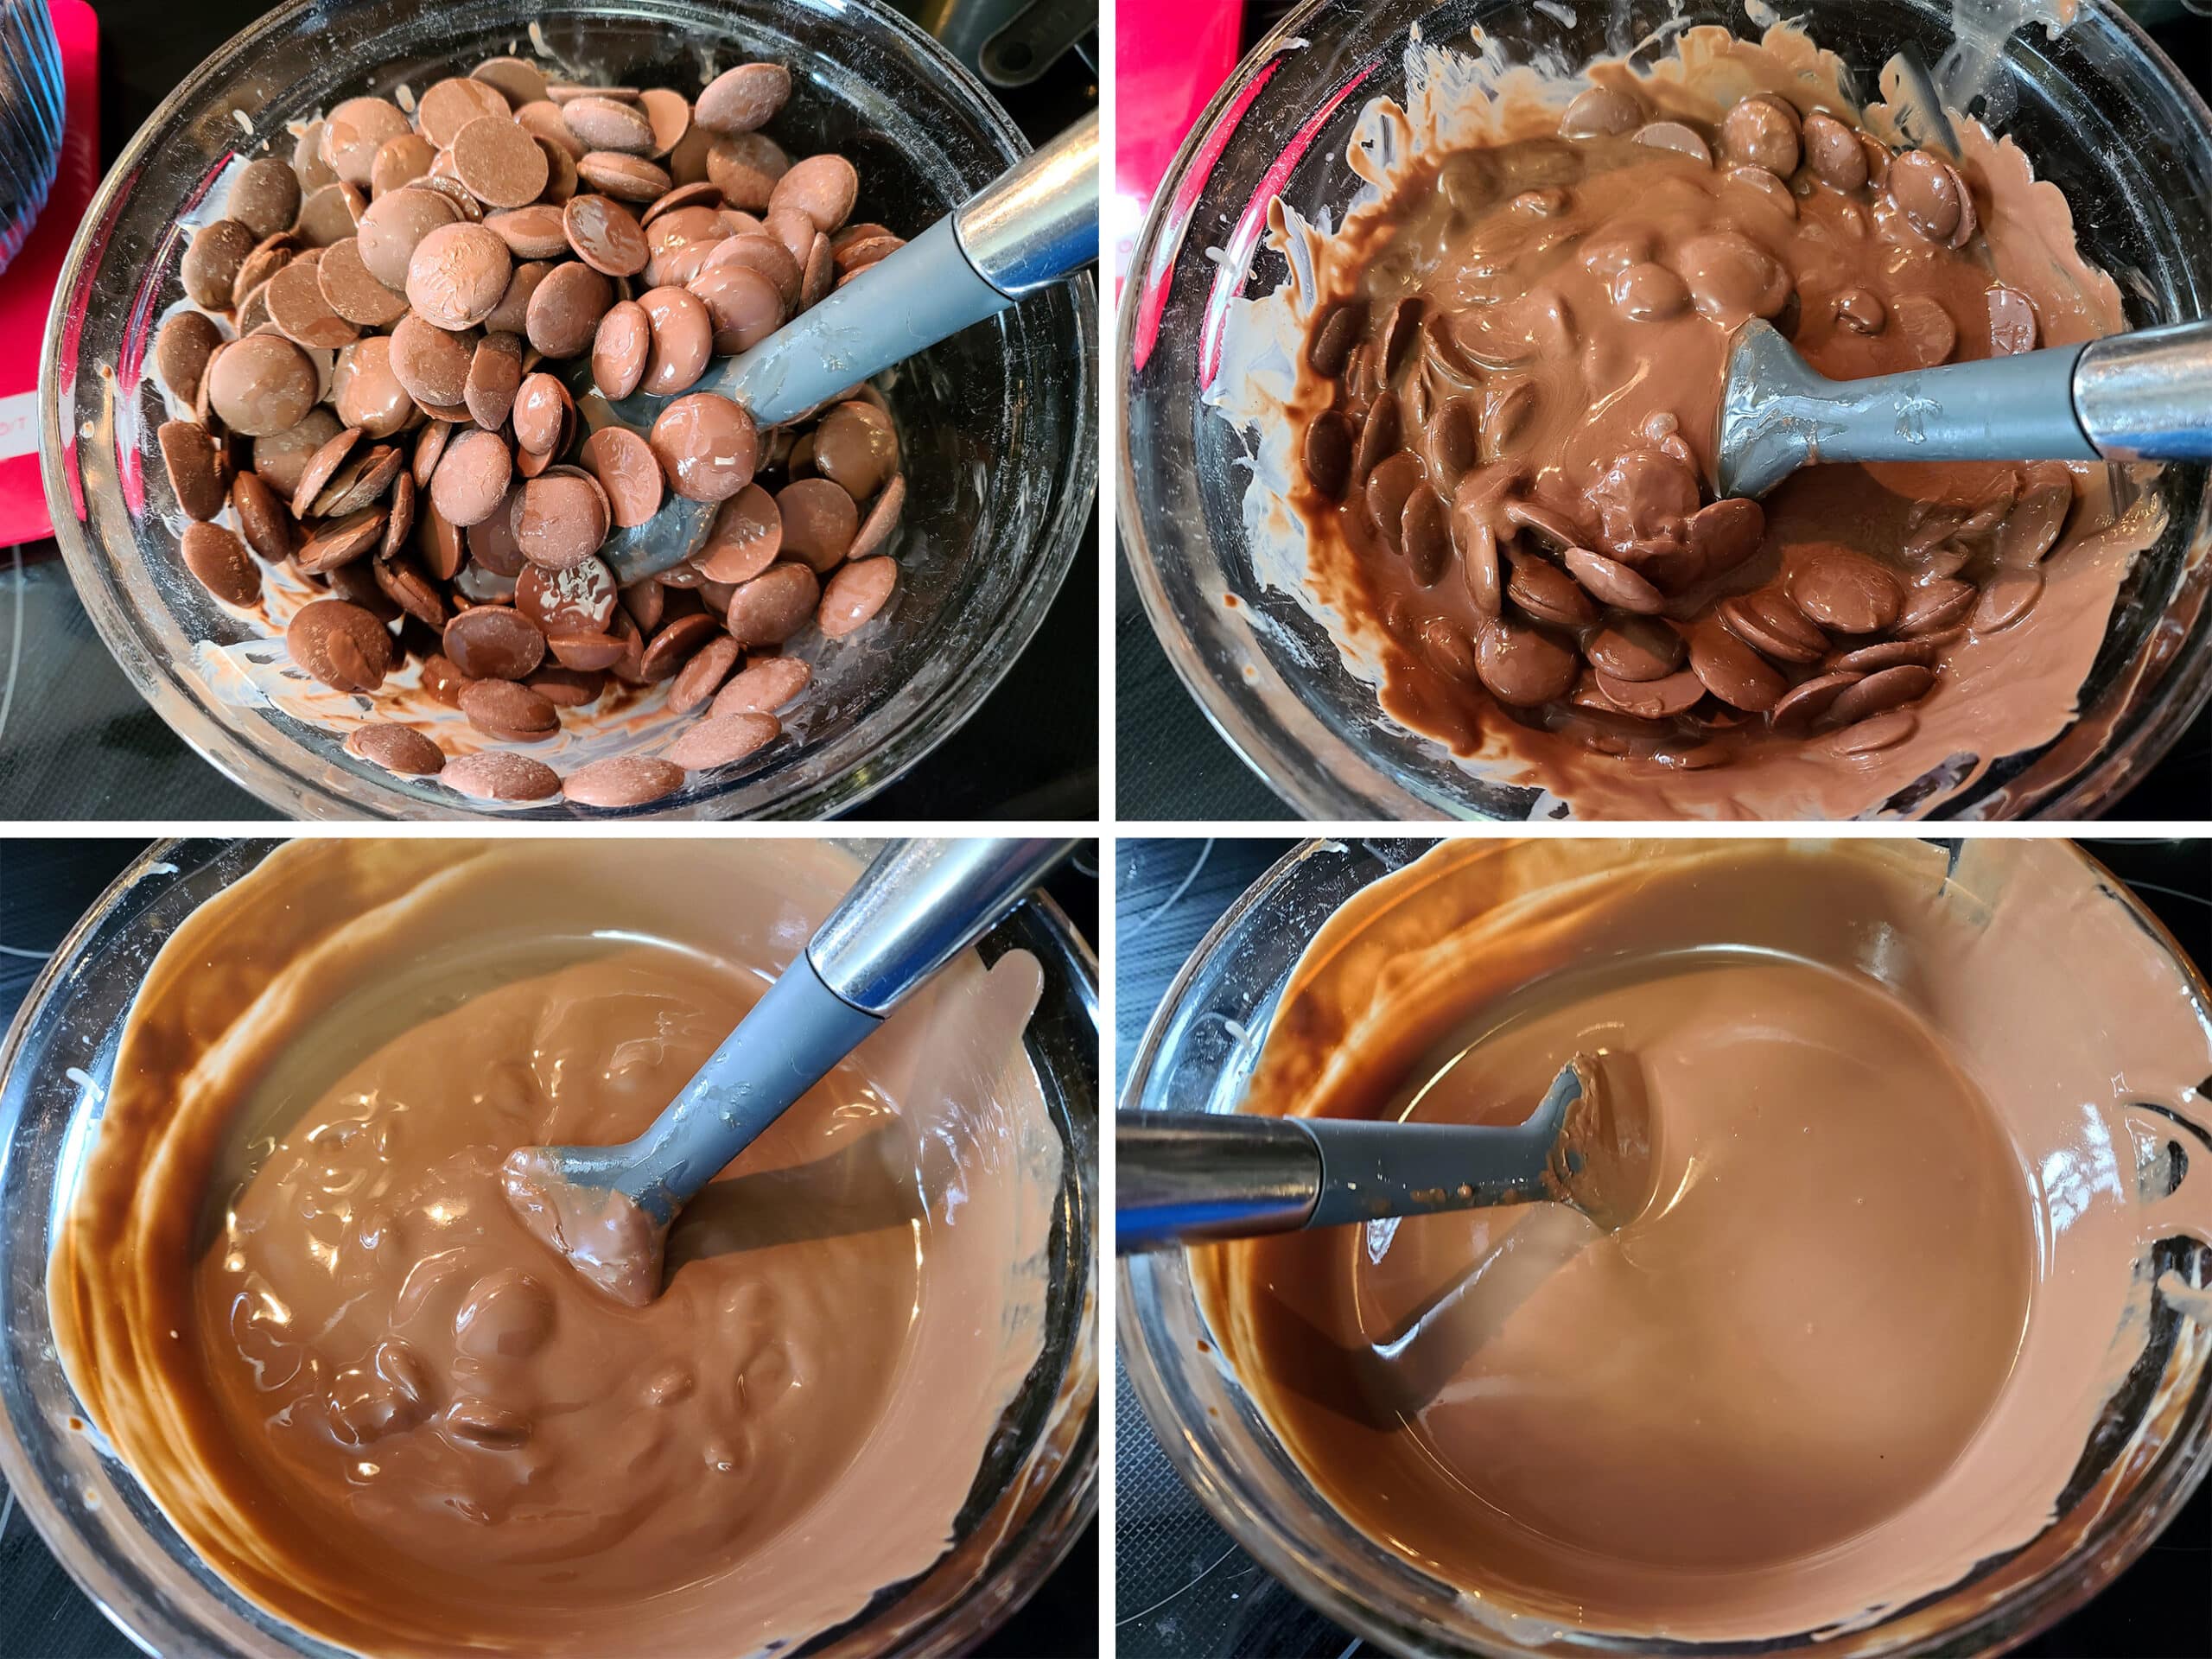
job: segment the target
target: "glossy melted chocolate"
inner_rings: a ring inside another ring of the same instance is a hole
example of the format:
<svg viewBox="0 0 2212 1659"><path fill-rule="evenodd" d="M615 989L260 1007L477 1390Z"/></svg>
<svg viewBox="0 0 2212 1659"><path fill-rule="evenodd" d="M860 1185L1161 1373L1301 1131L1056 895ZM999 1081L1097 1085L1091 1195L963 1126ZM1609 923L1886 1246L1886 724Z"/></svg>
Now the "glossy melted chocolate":
<svg viewBox="0 0 2212 1659"><path fill-rule="evenodd" d="M2177 1230L2212 1237L2212 1176L2193 1171L2173 1196L2138 1192L2138 1173L2212 1119L2198 1084L2212 1067L2212 1017L2151 938L2063 843L1972 842L1950 870L1943 850L1910 842L1452 842L1362 892L1326 924L1292 975L1249 1088L1247 1110L1391 1118L1457 1054L1473 1052L1413 1107L1423 1122L1518 1122L1567 1055L1590 1056L1621 1111L1649 1124L1652 1199L1616 1234L1560 1204L1373 1223L1208 1248L1196 1262L1210 1324L1276 1432L1329 1503L1380 1545L1466 1593L1470 1619L1698 1641L1768 1639L1867 1618L1939 1591L2044 1531L2105 1402L2145 1349L2152 1241ZM2202 1318L2202 1293L2177 1281L2158 1288Z"/></svg>

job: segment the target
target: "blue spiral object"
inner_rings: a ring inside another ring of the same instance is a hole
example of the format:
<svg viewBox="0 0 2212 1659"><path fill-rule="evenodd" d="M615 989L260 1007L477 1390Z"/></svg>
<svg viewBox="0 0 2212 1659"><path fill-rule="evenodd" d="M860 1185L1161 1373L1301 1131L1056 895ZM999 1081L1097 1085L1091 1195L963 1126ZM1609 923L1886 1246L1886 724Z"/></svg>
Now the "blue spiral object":
<svg viewBox="0 0 2212 1659"><path fill-rule="evenodd" d="M13 260L45 205L56 176L66 124L66 99L59 43L45 0L0 0L0 270Z"/></svg>

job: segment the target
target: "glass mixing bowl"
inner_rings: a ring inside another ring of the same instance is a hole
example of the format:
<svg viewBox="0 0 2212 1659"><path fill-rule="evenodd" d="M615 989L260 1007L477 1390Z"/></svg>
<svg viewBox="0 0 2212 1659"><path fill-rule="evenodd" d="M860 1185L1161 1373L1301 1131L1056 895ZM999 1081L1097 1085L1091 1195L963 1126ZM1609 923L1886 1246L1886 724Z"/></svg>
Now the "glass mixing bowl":
<svg viewBox="0 0 2212 1659"><path fill-rule="evenodd" d="M143 972L174 931L194 909L254 868L278 842L188 841L156 844L128 868L61 944L28 996L0 1052L0 1472L54 1554L86 1592L147 1651L175 1659L237 1656L344 1659L343 1651L299 1633L244 1600L189 1550L85 1417L56 1357L44 1287L49 1246L95 1135L122 1029ZM1050 1245L1051 1284L1044 1351L992 1441L945 1555L922 1578L887 1588L861 1616L792 1651L811 1656L942 1656L966 1650L1028 1599L1082 1532L1096 1509L1097 1088L1099 1051L1096 959L1055 905L1036 894L978 945L987 962L1018 945L1044 966L1044 992L1025 1040L1065 1153Z"/></svg>
<svg viewBox="0 0 2212 1659"><path fill-rule="evenodd" d="M1538 793L1471 775L1446 749L1384 717L1370 687L1345 671L1334 643L1292 598L1256 581L1242 512L1248 439L1200 401L1228 303L1279 286L1285 263L1258 246L1269 199L1277 194L1308 218L1338 223L1359 182L1343 161L1357 111L1372 96L1404 94L1402 50L1414 24L1432 44L1464 41L1476 25L1521 61L1550 52L1578 63L1681 22L1719 22L1755 37L1775 10L1753 0L1630 0L1606 6L1527 6L1495 0L1307 0L1246 58L1188 137L1156 197L1129 265L1114 375L1122 414L1116 520L1137 590L1169 660L1226 740L1287 803L1315 819L1527 818ZM2098 0L2087 0L2074 24L2055 39L2033 28L2011 36L1993 78L1993 118L2070 200L2082 250L2117 280L2134 327L2212 315L2212 113L2135 23ZM1942 817L2088 817L2160 756L2212 693L2212 620L2204 606L2212 517L2204 467L2166 467L2154 487L2166 506L2167 529L2129 579L2082 696L2077 722L2039 752L2008 758L1935 810ZM1949 0L1857 0L1789 9L1820 45L1839 53L1868 92L1884 62L1908 45L1936 65L1951 42Z"/></svg>
<svg viewBox="0 0 2212 1659"><path fill-rule="evenodd" d="M1846 1659L1908 1654L1986 1655L2023 1641L2085 1602L2147 1547L2212 1466L2212 1322L2201 1299L2184 1307L2157 1296L2147 1350L2105 1410L2049 1529L2025 1549L1984 1561L1961 1583L1866 1627L1771 1642L1712 1644L1539 1632L1508 1636L1470 1617L1468 1599L1346 1523L1293 1459L1236 1376L1201 1309L1185 1250L1122 1257L1118 1281L1119 1351L1160 1446L1205 1508L1269 1572L1323 1613L1394 1652L1487 1656L1623 1654L1683 1656L1820 1654ZM1230 1111L1241 1097L1292 969L1324 922L1357 892L1428 851L1428 841L1311 842L1283 857L1220 918L1172 983L1127 1071L1121 1110ZM2204 1021L2212 1026L2212 988L2149 910L2085 855L2077 855L2112 902L2124 906L2174 963ZM2188 1286L2212 1285L2212 1248L2178 1236L2158 1243L2139 1264L2138 1274L2176 1272ZM2137 1196L2155 1204L2190 1158L2212 1157L2212 1147L2179 1125L2164 1166L2152 1165Z"/></svg>
<svg viewBox="0 0 2212 1659"><path fill-rule="evenodd" d="M775 129L795 150L841 149L861 171L863 210L917 233L1027 153L1022 135L971 74L914 24L865 0L647 0L540 5L531 0L291 1L219 49L156 111L111 170L73 246L49 320L41 410L46 490L70 575L99 634L140 693L206 759L292 817L575 817L559 802L524 808L473 801L433 782L398 779L342 752L344 732L245 697L237 671L211 676L200 641L230 645L261 631L207 595L175 553L184 520L171 501L152 436L165 413L149 360L152 333L179 297L186 215L219 211L218 181L232 158L292 149L286 126L356 92L423 87L495 54L536 53L613 84L698 89L709 66L770 58L793 67L794 92ZM1033 636L1074 557L1096 491L1095 302L1088 277L1037 296L880 377L899 423L909 491L899 543L902 593L882 621L847 642L828 642L810 628L791 648L818 664L809 695L788 718L788 738L735 766L701 774L641 817L821 817L856 804L907 771L973 713ZM649 724L667 728L658 690L643 705Z"/></svg>

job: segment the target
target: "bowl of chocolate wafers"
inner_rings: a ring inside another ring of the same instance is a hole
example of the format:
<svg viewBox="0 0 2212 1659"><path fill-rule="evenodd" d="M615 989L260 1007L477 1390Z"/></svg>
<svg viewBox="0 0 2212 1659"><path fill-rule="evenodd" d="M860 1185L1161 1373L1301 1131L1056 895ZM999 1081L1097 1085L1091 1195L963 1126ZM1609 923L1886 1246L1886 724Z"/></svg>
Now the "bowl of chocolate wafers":
<svg viewBox="0 0 2212 1659"><path fill-rule="evenodd" d="M1094 309L1087 281L1041 295L772 428L697 383L950 212L1027 150L1009 118L937 42L887 8L820 1L538 7L497 0L427 8L387 0L334 9L300 0L231 40L175 92L121 156L85 219L56 296L42 393L46 481L67 563L89 615L137 690L199 753L271 804L296 817L820 817L852 807L914 765L972 712L1028 641L1075 556L1095 490ZM691 557L648 575L602 554L678 499L712 518ZM641 391L672 400L648 429L606 418L607 406Z"/></svg>

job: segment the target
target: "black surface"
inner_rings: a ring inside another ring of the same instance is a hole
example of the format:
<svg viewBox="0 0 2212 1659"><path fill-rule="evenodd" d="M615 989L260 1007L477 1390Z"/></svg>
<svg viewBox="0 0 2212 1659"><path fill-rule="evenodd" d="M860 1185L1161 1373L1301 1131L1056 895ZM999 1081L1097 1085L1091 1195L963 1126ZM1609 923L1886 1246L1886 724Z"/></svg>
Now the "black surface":
<svg viewBox="0 0 2212 1659"><path fill-rule="evenodd" d="M13 685L13 697L0 696L0 819L257 820L278 816L201 760L145 705L111 658L77 603L54 543L0 550L0 682ZM1095 505L1080 550L1034 640L975 715L908 774L849 815L864 820L1096 819L1098 816L1098 518ZM270 0L92 0L101 22L101 155L111 161L176 84L218 46L269 10ZM1050 137L1097 105L1096 79L1082 52L1069 54L1030 86L1003 93L1001 100L1033 142ZM925 10L918 0L890 0L910 15ZM957 4L931 4L931 14L950 13Z"/></svg>
<svg viewBox="0 0 2212 1659"><path fill-rule="evenodd" d="M1145 617L1123 561L1117 558L1116 576L1116 817L1127 820L1188 822L1238 820L1294 822L1300 815L1283 803L1220 736L1170 665ZM2100 816L2114 823L2201 822L2212 817L2212 708L2206 708L2185 730L2165 757ZM2212 98L2212 17L2184 15L2152 29L2152 36L2200 91ZM1289 9L1279 0L1255 0L1248 6L1243 44L1249 50Z"/></svg>
<svg viewBox="0 0 2212 1659"><path fill-rule="evenodd" d="M1162 1452L1116 1359L1116 1651L1127 1659L1342 1659L1380 1652L1314 1611L1265 1573L1186 1491ZM1175 974L1216 919L1294 842L1274 839L1150 840L1123 837L1116 849L1116 1076L1126 1077L1129 1060ZM2084 1609L2015 1651L2027 1659L2202 1659L2212 1653L2212 1484L2202 1485L2145 1554ZM2082 843L2127 883L2162 919L2200 967L2212 967L2212 842L2085 841Z"/></svg>
<svg viewBox="0 0 2212 1659"><path fill-rule="evenodd" d="M53 949L145 844L134 839L0 840L0 1030L9 1026ZM0 1659L140 1659L141 1651L74 1586L0 1483ZM1077 1539L1064 1562L1019 1611L974 1651L982 1659L1087 1659L1098 1654L1099 1529L1095 1519ZM1046 886L1084 938L1096 940L1098 918L1097 843L1091 842Z"/></svg>

